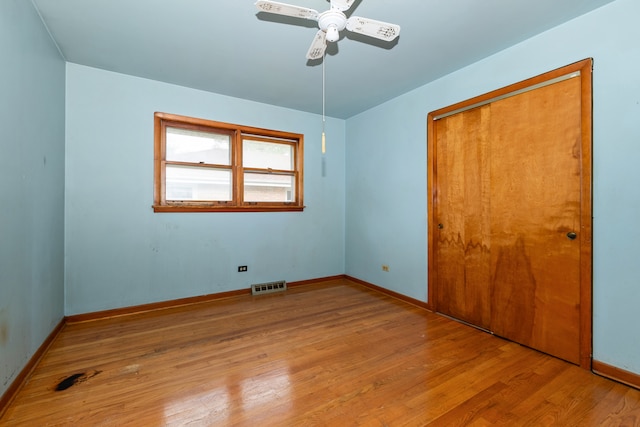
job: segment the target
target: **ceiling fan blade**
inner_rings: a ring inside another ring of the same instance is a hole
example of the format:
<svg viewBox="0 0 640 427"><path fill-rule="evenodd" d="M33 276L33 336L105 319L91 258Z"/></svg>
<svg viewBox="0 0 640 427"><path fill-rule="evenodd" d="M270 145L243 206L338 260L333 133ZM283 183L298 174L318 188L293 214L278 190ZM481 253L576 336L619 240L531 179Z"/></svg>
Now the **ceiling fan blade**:
<svg viewBox="0 0 640 427"><path fill-rule="evenodd" d="M259 11L287 16L302 18L307 19L317 20L319 12L313 9L286 4L268 0L258 0L255 4Z"/></svg>
<svg viewBox="0 0 640 427"><path fill-rule="evenodd" d="M306 55L307 59L314 60L318 59L323 57L326 49L326 34L323 30L319 30L316 34L310 47Z"/></svg>
<svg viewBox="0 0 640 427"><path fill-rule="evenodd" d="M400 26L398 25L370 19L366 18L352 16L347 20L346 29L352 32L359 33L386 41L390 41L396 38L400 32Z"/></svg>
<svg viewBox="0 0 640 427"><path fill-rule="evenodd" d="M337 9L341 11L345 11L349 9L355 1L356 0L331 0L331 8L333 9Z"/></svg>

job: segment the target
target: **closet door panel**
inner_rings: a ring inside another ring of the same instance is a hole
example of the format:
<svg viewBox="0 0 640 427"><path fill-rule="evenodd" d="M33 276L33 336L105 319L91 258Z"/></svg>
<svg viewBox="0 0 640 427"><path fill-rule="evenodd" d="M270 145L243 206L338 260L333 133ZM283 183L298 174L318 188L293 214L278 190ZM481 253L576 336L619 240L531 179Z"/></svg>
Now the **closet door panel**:
<svg viewBox="0 0 640 427"><path fill-rule="evenodd" d="M490 149L491 155L490 178L491 208L490 223L492 248L491 255L491 329L494 333L575 363L580 362L580 247L581 165L581 87L579 77L560 82L491 103Z"/></svg>
<svg viewBox="0 0 640 427"><path fill-rule="evenodd" d="M485 106L454 115L438 121L436 130L437 146L437 164L438 176L444 178L438 181L437 226L436 272L438 289L436 293L438 311L485 329L490 328L490 244L489 197L490 181L489 153L490 107Z"/></svg>

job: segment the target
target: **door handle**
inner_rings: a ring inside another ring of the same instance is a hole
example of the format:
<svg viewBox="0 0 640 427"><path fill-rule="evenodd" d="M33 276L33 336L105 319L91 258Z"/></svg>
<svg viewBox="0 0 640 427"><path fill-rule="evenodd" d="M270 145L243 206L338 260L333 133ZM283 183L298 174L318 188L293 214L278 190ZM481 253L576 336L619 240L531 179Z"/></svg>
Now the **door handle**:
<svg viewBox="0 0 640 427"><path fill-rule="evenodd" d="M577 237L577 233L572 231L571 231L566 234L567 238L571 240L575 240Z"/></svg>

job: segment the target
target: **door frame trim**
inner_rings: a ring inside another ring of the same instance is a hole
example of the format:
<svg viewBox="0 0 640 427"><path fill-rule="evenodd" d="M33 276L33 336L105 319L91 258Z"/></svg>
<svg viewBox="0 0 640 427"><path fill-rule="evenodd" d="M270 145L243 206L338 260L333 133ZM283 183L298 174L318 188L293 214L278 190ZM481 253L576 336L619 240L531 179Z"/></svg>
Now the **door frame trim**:
<svg viewBox="0 0 640 427"><path fill-rule="evenodd" d="M437 202L436 163L437 154L435 144L435 121L491 102L561 81L567 78L581 78L581 169L580 248L580 367L591 370L592 354L592 239L592 118L593 105L592 84L593 58L588 58L574 63L446 107L430 112L427 117L427 232L428 256L427 260L428 272L428 296L427 307L433 311L437 311L435 293L436 271L435 246L436 224L434 218L435 206Z"/></svg>

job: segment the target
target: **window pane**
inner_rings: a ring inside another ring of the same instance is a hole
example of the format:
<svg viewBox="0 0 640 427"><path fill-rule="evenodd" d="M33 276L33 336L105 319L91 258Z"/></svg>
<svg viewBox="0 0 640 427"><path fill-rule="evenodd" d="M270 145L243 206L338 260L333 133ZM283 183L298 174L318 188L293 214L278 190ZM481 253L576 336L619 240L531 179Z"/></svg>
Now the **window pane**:
<svg viewBox="0 0 640 427"><path fill-rule="evenodd" d="M170 165L166 165L166 200L195 201L228 201L232 200L231 170L196 167L190 167Z"/></svg>
<svg viewBox="0 0 640 427"><path fill-rule="evenodd" d="M244 173L244 200L247 202L294 202L295 195L294 176L284 175L266 174Z"/></svg>
<svg viewBox="0 0 640 427"><path fill-rule="evenodd" d="M243 167L285 170L293 170L293 146L289 144L279 143L274 143L243 139Z"/></svg>
<svg viewBox="0 0 640 427"><path fill-rule="evenodd" d="M177 161L195 163L202 163L226 165L230 165L230 135L226 134L220 134L176 128L166 127L166 160L171 161Z"/></svg>

